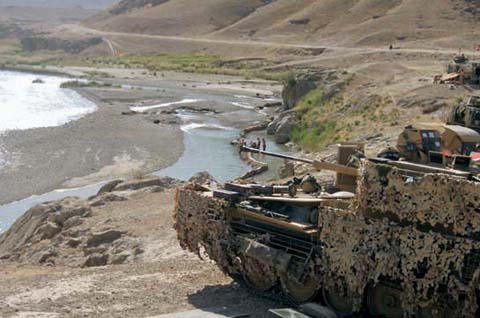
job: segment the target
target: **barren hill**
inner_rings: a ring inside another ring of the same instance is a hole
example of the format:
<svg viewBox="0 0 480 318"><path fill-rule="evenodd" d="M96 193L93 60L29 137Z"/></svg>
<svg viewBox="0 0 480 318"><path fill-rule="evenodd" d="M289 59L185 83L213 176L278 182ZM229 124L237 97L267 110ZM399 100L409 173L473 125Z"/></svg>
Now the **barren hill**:
<svg viewBox="0 0 480 318"><path fill-rule="evenodd" d="M0 6L12 6L48 8L70 8L80 6L87 9L102 9L119 1L117 0L0 0Z"/></svg>
<svg viewBox="0 0 480 318"><path fill-rule="evenodd" d="M204 0L200 1L182 0L124 0L111 8L90 19L85 23L92 27L112 31L169 35L205 35L226 28L253 13L257 9L268 4L273 1L263 0Z"/></svg>
<svg viewBox="0 0 480 318"><path fill-rule="evenodd" d="M312 44L351 45L374 46L400 42L439 46L455 47L472 39L479 12L477 1L465 0L438 0L434 2L426 0L204 0L200 2L188 0L123 0L118 4L87 20L86 25L93 28L117 32L143 33L174 36L202 36L230 38L249 38L259 40L279 40L298 43L307 41ZM437 43L424 43L432 40Z"/></svg>

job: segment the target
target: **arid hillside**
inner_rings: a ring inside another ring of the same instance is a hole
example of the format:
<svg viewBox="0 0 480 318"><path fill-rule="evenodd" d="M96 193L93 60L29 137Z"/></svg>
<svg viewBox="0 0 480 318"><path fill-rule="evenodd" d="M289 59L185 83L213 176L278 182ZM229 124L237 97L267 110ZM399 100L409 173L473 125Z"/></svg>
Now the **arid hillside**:
<svg viewBox="0 0 480 318"><path fill-rule="evenodd" d="M102 9L117 2L117 0L0 0L0 6L15 6L30 7L34 7L41 8L39 7L52 8L69 8L81 6L81 7L89 9Z"/></svg>
<svg viewBox="0 0 480 318"><path fill-rule="evenodd" d="M227 28L252 14L258 9L272 2L267 0L204 0L198 3L187 0L125 0L88 20L86 24L92 27L113 31L169 35L204 35Z"/></svg>
<svg viewBox="0 0 480 318"><path fill-rule="evenodd" d="M118 4L87 20L85 24L90 27L110 31L176 36L205 36L219 38L233 38L276 41L283 41L313 44L379 46L391 43L400 43L404 45L454 47L461 46L473 39L479 11L476 1L458 0L438 0L434 3L426 0L206 0L198 3L187 0L123 0Z"/></svg>

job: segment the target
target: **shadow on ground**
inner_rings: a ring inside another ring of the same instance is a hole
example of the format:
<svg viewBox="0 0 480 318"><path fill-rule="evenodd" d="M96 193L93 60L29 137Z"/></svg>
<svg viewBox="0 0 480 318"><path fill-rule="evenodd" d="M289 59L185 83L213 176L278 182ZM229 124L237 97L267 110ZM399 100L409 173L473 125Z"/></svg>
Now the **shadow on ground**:
<svg viewBox="0 0 480 318"><path fill-rule="evenodd" d="M282 304L261 298L252 294L240 285L234 282L227 285L215 285L207 286L188 296L188 301L197 308L209 312L223 314L228 317L235 317L235 315L250 314L249 318L266 318L268 309L282 307Z"/></svg>

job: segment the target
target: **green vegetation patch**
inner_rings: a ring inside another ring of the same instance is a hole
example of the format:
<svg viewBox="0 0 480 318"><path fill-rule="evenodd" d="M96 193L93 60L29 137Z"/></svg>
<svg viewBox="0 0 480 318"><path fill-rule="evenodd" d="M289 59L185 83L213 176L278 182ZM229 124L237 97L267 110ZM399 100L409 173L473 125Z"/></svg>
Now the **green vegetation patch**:
<svg viewBox="0 0 480 318"><path fill-rule="evenodd" d="M61 88L73 88L92 87L113 88L120 88L120 85L114 85L110 83L105 83L93 81L84 81L72 80L74 81L69 81L65 82L60 85Z"/></svg>
<svg viewBox="0 0 480 318"><path fill-rule="evenodd" d="M49 63L60 66L70 66L93 67L99 68L104 67L114 67L128 69L145 69L154 75L158 75L162 71L173 71L204 74L216 74L237 76L241 76L247 78L259 78L271 80L282 80L286 77L288 73L284 71L264 71L256 64L249 65L243 61L224 63L219 56L202 54L133 54L131 55L95 57L84 57L66 56L48 61Z"/></svg>
<svg viewBox="0 0 480 318"><path fill-rule="evenodd" d="M348 128L346 123L343 122L337 112L343 103L342 96L336 96L330 99L324 99L324 87L317 87L302 98L295 108L300 122L295 127L292 132L292 140L306 150L311 151L317 151L334 142L348 139L351 128Z"/></svg>
<svg viewBox="0 0 480 318"><path fill-rule="evenodd" d="M100 75L102 68L144 69L152 75L160 76L162 71L170 71L205 74L214 74L238 76L248 79L255 78L278 81L282 81L287 77L289 72L282 70L264 70L275 64L275 62L259 59L253 59L225 60L216 55L198 54L127 54L116 56L89 56L73 55L59 51L48 51L44 50L31 52L23 51L18 41L4 44L0 39L0 64L12 66L22 65L39 66L52 66L67 67L71 66L82 67L87 67L99 69L98 74L94 71L91 76Z"/></svg>
<svg viewBox="0 0 480 318"><path fill-rule="evenodd" d="M298 123L292 132L291 139L306 151L317 151L321 150L330 144L348 141L359 141L362 135L371 134L373 127L379 127L377 132L389 127L398 125L399 120L404 117L404 113L394 105L390 96L382 96L374 94L349 94L349 84L353 82L353 78L349 77L339 86L340 90L332 95L331 89L320 86L311 91L300 100L294 108L298 117ZM293 81L289 83L287 77L285 85L296 85Z"/></svg>

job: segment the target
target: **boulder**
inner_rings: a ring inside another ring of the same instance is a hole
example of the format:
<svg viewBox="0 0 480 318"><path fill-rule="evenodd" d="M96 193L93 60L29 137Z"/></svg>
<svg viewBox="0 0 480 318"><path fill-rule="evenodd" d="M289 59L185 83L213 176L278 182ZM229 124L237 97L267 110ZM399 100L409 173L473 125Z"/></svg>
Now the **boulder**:
<svg viewBox="0 0 480 318"><path fill-rule="evenodd" d="M127 201L128 199L127 197L123 196L113 193L104 193L104 194L97 196L90 201L90 206L95 207L102 206L109 202L114 202Z"/></svg>
<svg viewBox="0 0 480 318"><path fill-rule="evenodd" d="M58 224L62 226L67 220L75 216L87 217L90 211L90 207L84 200L77 198L67 198L59 202L62 204L58 207L58 211L57 211L49 216L49 220L53 221Z"/></svg>
<svg viewBox="0 0 480 318"><path fill-rule="evenodd" d="M266 131L268 135L274 135L278 128L278 119L279 118L275 119L267 125Z"/></svg>
<svg viewBox="0 0 480 318"><path fill-rule="evenodd" d="M123 251L125 252L122 252L113 256L111 262L111 264L117 265L122 264L124 264L128 259L131 255L129 252Z"/></svg>
<svg viewBox="0 0 480 318"><path fill-rule="evenodd" d="M60 227L56 224L52 222L48 222L43 225L39 227L35 233L35 235L39 235L40 240L49 239L53 238L56 235L61 231L61 227Z"/></svg>
<svg viewBox="0 0 480 318"><path fill-rule="evenodd" d="M342 91L343 87L345 86L345 82L335 82L325 86L323 92L323 99L328 100L329 100Z"/></svg>
<svg viewBox="0 0 480 318"><path fill-rule="evenodd" d="M212 182L216 182L216 181L213 176L211 176L208 172L205 171L197 173L191 177L191 178L187 181L191 183L202 184L209 184Z"/></svg>
<svg viewBox="0 0 480 318"><path fill-rule="evenodd" d="M124 181L122 180L114 180L109 182L108 182L100 188L101 189L97 192L97 196L98 195L105 193L112 192L115 188L118 185Z"/></svg>
<svg viewBox="0 0 480 318"><path fill-rule="evenodd" d="M79 238L72 238L70 239L66 242L66 244L67 246L73 248L77 248L82 242L83 241Z"/></svg>
<svg viewBox="0 0 480 318"><path fill-rule="evenodd" d="M90 247L95 247L101 244L108 243L110 243L120 238L126 232L115 230L109 230L105 231L91 234L87 241L87 246Z"/></svg>
<svg viewBox="0 0 480 318"><path fill-rule="evenodd" d="M54 261L52 259L56 257L58 255L56 251L52 249L50 249L42 253L41 254L38 260L38 263L43 264L48 262L50 263L54 263Z"/></svg>
<svg viewBox="0 0 480 318"><path fill-rule="evenodd" d="M153 187L147 188L146 191L148 193L159 193L164 191L166 189L164 188L159 186L155 186Z"/></svg>
<svg viewBox="0 0 480 318"><path fill-rule="evenodd" d="M83 222L83 218L80 216L74 216L66 221L63 226L65 230L82 224Z"/></svg>
<svg viewBox="0 0 480 318"><path fill-rule="evenodd" d="M86 256L94 254L105 254L108 250L108 246L105 244L100 245L95 247L84 247L83 250L83 254Z"/></svg>
<svg viewBox="0 0 480 318"><path fill-rule="evenodd" d="M294 115L290 115L282 118L278 124L278 126L274 136L276 144L284 144L290 141L290 139L291 133L296 123L296 119Z"/></svg>
<svg viewBox="0 0 480 318"><path fill-rule="evenodd" d="M156 186L160 186L166 188L170 188L176 185L178 181L172 178L166 177L150 177L145 179L127 181L120 184L115 187L115 191L139 190L144 188Z"/></svg>
<svg viewBox="0 0 480 318"><path fill-rule="evenodd" d="M108 254L90 254L82 266L83 267L92 267L105 266L108 262L109 257Z"/></svg>

